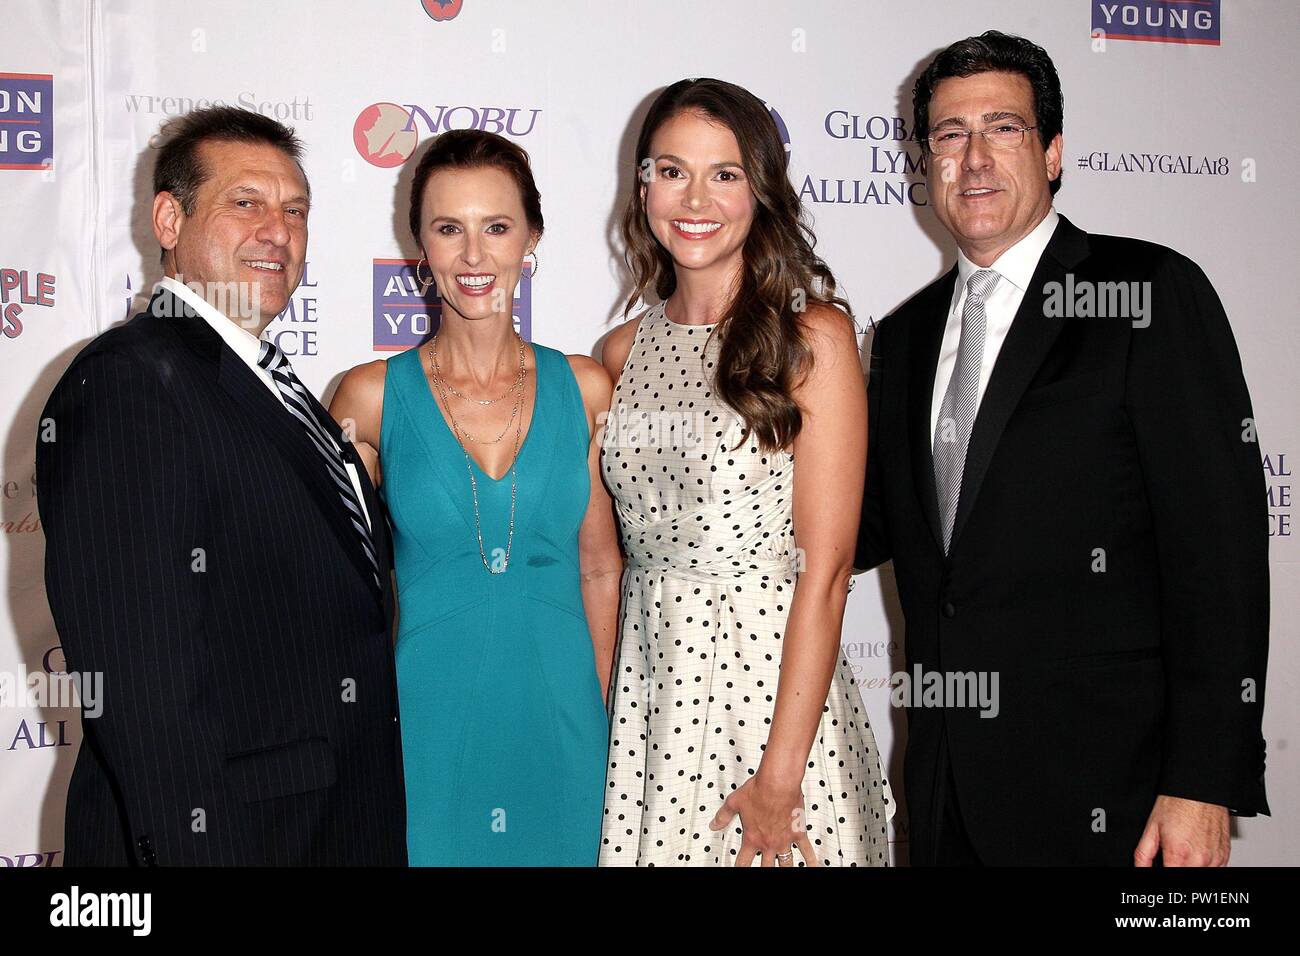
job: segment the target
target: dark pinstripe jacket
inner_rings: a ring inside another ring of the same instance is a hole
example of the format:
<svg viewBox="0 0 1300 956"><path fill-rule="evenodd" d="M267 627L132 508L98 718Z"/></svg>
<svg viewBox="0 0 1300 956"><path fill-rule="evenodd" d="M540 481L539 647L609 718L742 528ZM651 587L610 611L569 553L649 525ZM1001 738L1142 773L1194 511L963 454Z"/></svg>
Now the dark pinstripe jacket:
<svg viewBox="0 0 1300 956"><path fill-rule="evenodd" d="M392 642L391 546L381 503L359 468L385 587L377 594L338 493L302 427L202 318L165 290L155 295L148 311L96 338L73 360L44 409L36 459L39 509L47 540L45 585L70 671L103 672L103 714L83 719L84 735L67 800L65 858L68 865L189 864L405 864L405 813ZM314 399L315 411L352 461L356 452Z"/></svg>

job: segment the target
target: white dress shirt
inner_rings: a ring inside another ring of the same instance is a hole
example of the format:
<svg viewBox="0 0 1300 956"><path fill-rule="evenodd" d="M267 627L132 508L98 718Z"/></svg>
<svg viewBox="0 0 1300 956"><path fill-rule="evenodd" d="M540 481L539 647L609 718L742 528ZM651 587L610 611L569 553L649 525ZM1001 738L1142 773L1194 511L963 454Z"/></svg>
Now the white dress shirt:
<svg viewBox="0 0 1300 956"><path fill-rule="evenodd" d="M284 401L275 382L268 371L258 364L261 340L216 309L196 292L172 277L166 276L159 281L159 286L171 292L188 305L209 324L235 354L266 386L282 406ZM345 467L368 526L372 526L356 469L352 463L343 461ZM335 441L335 449L340 450Z"/></svg>
<svg viewBox="0 0 1300 956"><path fill-rule="evenodd" d="M1024 237L1005 251L988 267L999 273L1001 277L990 294L985 298L986 328L983 354L976 399L977 412L999 353L1039 261L1059 221L1059 216L1053 207L1040 223ZM958 273L936 368L930 420L932 447L942 400L956 365L967 282L972 274L982 268L973 263L959 249L958 254Z"/></svg>

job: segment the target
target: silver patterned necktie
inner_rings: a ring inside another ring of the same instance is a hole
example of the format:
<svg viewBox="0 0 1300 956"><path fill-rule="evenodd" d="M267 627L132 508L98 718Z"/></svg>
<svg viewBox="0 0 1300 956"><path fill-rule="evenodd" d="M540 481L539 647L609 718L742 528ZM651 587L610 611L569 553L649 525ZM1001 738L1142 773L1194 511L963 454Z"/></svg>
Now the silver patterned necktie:
<svg viewBox="0 0 1300 956"><path fill-rule="evenodd" d="M963 471L972 427L978 406L979 386L987 322L984 301L1001 277L992 269L981 269L971 274L966 283L966 296L962 313L957 359L940 407L934 434L933 460L945 555L949 549L959 498Z"/></svg>
<svg viewBox="0 0 1300 956"><path fill-rule="evenodd" d="M312 411L305 388L295 374L286 355L271 342L262 339L257 364L269 372L287 409L301 424L326 465L326 469L336 487L368 561L376 588L382 591L372 537L340 453L333 440Z"/></svg>

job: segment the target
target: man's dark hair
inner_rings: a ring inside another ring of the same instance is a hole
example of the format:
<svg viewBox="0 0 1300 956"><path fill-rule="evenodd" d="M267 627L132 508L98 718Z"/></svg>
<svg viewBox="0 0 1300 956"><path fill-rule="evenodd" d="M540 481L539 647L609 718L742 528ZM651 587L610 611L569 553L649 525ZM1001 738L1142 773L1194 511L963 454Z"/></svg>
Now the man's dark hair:
<svg viewBox="0 0 1300 956"><path fill-rule="evenodd" d="M1063 129L1063 97L1058 74L1050 57L1043 48L1024 38L990 30L980 35L955 42L936 55L917 80L913 90L914 127L915 135L923 150L928 154L929 103L940 81L955 77L965 77L988 72L1004 72L1020 74L1026 78L1032 88L1035 131L1044 149ZM1060 189L1061 179L1060 175L1050 184L1053 196Z"/></svg>
<svg viewBox="0 0 1300 956"><path fill-rule="evenodd" d="M303 144L292 129L274 119L252 111L228 106L215 106L191 111L168 122L163 129L164 142L159 148L153 176L154 195L166 191L176 197L186 215L193 214L198 189L209 175L200 158L199 145L204 142L264 143L279 149L296 162L307 184L306 174L302 169Z"/></svg>

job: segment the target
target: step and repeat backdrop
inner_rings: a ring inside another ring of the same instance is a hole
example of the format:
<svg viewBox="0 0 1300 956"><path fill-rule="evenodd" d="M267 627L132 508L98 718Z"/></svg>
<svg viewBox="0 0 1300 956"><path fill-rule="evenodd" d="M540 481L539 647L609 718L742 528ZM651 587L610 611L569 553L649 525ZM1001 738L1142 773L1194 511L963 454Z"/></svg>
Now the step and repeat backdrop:
<svg viewBox="0 0 1300 956"><path fill-rule="evenodd" d="M715 76L744 85L771 106L789 142L790 174L869 343L870 325L949 267L956 253L930 211L909 104L913 78L936 51L956 39L992 28L1031 37L1054 56L1065 90L1065 178L1056 207L1085 230L1138 236L1175 247L1199 262L1212 278L1232 320L1255 404L1269 496L1273 630L1265 718L1272 817L1235 821L1234 863L1279 864L1300 861L1300 776L1292 736L1300 716L1300 551L1294 535L1291 476L1300 456L1297 398L1297 126L1286 106L1298 91L1300 7L1285 0L874 0L747 0L553 0L376 0L365 5L344 0L188 0L0 0L0 530L0 670L11 687L0 713L0 866L60 866L66 787L80 742L80 716L67 699L31 699L21 692L28 675L58 674L65 666L46 603L33 460L40 410L55 381L85 342L138 309L159 276L158 251L148 221L154 137L170 116L218 102L261 112L293 126L307 144L306 168L314 191L308 270L286 312L267 330L307 384L326 400L347 368L419 343L438 319L411 277L416 252L404 229L413 152L441 130L476 126L519 141L532 156L547 222L537 277L524 279L516 295L516 316L524 336L571 353L594 354L619 317L626 288L615 224L635 179L634 138L656 91L682 77ZM889 568L857 577L841 638L899 793L905 716L890 704L889 674L902 668L903 625ZM907 862L908 825L900 812L891 833L895 861ZM1040 494L1055 494L1047 473Z"/></svg>

